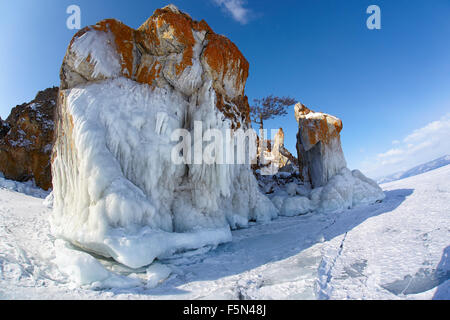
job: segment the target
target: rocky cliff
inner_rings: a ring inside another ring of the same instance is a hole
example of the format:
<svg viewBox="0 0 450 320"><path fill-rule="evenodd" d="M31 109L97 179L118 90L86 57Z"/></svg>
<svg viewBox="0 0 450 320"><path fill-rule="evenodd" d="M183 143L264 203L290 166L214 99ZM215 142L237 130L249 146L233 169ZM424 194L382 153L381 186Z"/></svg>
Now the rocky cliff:
<svg viewBox="0 0 450 320"><path fill-rule="evenodd" d="M54 87L39 92L33 101L14 107L5 122L0 119L0 170L7 179L22 181L34 180L37 186L47 190L52 187L51 180L51 170L50 159L53 141L54 125L54 115L58 92L58 88Z"/></svg>

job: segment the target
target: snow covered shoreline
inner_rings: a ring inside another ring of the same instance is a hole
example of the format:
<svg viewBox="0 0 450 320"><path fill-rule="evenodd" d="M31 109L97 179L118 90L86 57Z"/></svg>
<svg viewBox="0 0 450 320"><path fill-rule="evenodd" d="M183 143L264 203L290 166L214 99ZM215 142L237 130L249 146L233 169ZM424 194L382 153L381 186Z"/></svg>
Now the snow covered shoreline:
<svg viewBox="0 0 450 320"><path fill-rule="evenodd" d="M233 231L233 240L214 249L208 248L176 255L160 261L151 268L134 271L110 260L82 253L85 266L94 265L104 267L97 274L100 280L82 285L76 281L77 264L66 260L60 246L51 235L48 221L49 209L42 204L42 200L0 188L0 299L236 299L240 298L257 299L450 299L450 277L448 252L450 228L450 181L450 165L428 173L383 185L387 198L381 203L364 206L338 213L283 217L269 223L253 225L249 228ZM85 278L91 273L84 273L85 279L88 283L94 279Z"/></svg>

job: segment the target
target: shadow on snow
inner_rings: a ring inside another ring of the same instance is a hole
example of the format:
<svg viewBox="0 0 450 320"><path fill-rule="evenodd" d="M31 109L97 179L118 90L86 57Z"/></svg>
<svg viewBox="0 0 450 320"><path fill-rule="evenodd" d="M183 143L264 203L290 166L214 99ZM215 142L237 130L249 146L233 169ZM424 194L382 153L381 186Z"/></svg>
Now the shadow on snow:
<svg viewBox="0 0 450 320"><path fill-rule="evenodd" d="M332 214L311 214L293 217L281 217L269 223L263 224L257 224L249 228L233 231L233 242L219 245L216 249L203 254L186 257L181 254L178 258L161 261L174 267L176 276L172 276L156 288L146 290L142 289L141 294L159 296L185 294L190 292L176 287L193 282L217 280L226 277L243 273L267 264L283 260L296 255L316 244L333 239L348 232L370 218L395 210L407 197L413 193L414 189L399 189L397 190L385 191L386 198L380 203L354 208L343 212ZM128 289L109 289L116 293L138 293L137 287ZM447 259L443 263L448 265Z"/></svg>

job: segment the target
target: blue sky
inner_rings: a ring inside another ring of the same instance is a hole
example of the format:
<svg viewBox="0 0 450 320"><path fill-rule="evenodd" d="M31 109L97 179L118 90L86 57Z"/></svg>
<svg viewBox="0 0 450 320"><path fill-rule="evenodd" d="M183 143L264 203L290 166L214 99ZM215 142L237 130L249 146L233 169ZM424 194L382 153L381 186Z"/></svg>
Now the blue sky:
<svg viewBox="0 0 450 320"><path fill-rule="evenodd" d="M369 0L284 0L277 1L267 0L199 0L181 1L171 0L174 4L197 20L205 19L214 31L228 37L239 47L250 63L250 74L245 91L251 100L271 94L292 96L314 110L329 113L342 119L344 124L342 135L343 148L350 168L359 168L370 176L375 177L401 170L450 152L450 1L446 0ZM13 106L31 100L39 90L59 84L59 70L67 46L75 31L66 29L66 8L73 3L81 8L82 27L106 18L116 18L135 29L150 16L154 10L169 3L164 1L41 0L2 0L0 4L0 28L4 31L0 41L0 117L5 118ZM265 128L283 127L286 135L286 146L295 153L296 122L291 109L289 115L266 123ZM377 4L381 9L381 30L369 30L366 26L367 6Z"/></svg>

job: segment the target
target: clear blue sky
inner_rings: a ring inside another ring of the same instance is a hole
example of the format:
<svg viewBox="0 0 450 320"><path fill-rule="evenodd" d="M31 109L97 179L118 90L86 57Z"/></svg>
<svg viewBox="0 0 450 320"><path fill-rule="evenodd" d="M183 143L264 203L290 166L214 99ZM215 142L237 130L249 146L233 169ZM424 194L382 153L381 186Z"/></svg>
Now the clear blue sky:
<svg viewBox="0 0 450 320"><path fill-rule="evenodd" d="M246 92L250 100L273 93L277 95L290 95L314 110L334 114L345 122L342 137L344 151L350 168L362 168L372 176L395 171L444 153L450 144L442 142L450 139L448 127L450 106L450 1L446 0L316 0L292 1L254 0L245 1L235 0L146 1L54 0L2 0L0 4L0 27L3 31L0 40L0 117L5 118L13 106L31 100L39 90L59 84L59 70L67 46L75 31L66 29L66 8L73 3L81 7L82 27L106 18L116 18L135 29L150 16L154 10L171 2L197 20L205 19L215 32L226 35L238 46L250 63L250 72ZM286 136L286 146L294 153L297 126L292 109L290 115L265 124L266 128L283 126ZM382 30L369 30L366 26L366 7L376 3L381 9ZM421 145L429 144L429 135L445 135L432 145L421 149Z"/></svg>

